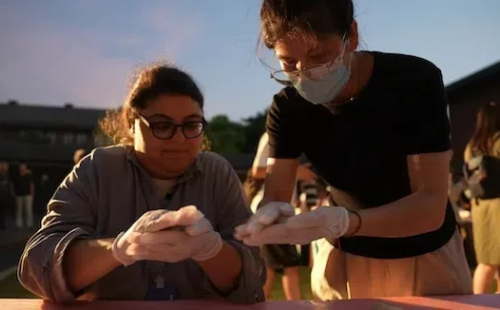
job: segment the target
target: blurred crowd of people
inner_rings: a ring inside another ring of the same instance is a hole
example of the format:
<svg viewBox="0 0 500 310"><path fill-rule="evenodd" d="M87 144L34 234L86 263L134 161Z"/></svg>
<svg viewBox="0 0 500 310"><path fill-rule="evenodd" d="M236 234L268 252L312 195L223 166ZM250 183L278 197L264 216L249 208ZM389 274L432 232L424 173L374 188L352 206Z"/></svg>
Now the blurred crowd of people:
<svg viewBox="0 0 500 310"><path fill-rule="evenodd" d="M47 172L43 172L36 177L26 163L21 162L14 165L4 161L0 161L0 230L5 230L7 227L7 222L10 217L14 219L15 228L20 229L33 229L38 227L37 219L46 213L47 204L56 188L62 180L55 180ZM79 149L75 151L73 159L74 163L79 162L86 154L85 149Z"/></svg>

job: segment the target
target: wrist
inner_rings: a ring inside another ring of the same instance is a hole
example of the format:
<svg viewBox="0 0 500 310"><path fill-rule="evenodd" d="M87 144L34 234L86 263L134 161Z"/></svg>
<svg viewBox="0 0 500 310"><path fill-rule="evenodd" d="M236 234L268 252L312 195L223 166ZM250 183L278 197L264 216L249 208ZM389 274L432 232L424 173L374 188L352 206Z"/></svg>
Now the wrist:
<svg viewBox="0 0 500 310"><path fill-rule="evenodd" d="M349 225L347 230L343 237L346 237L355 236L359 231L361 227L362 223L362 219L360 214L356 211L350 210L348 210L349 218Z"/></svg>
<svg viewBox="0 0 500 310"><path fill-rule="evenodd" d="M203 264L203 262L207 262L213 259L214 259L221 253L224 246L229 245L224 241L223 240L218 232L214 232L214 235L215 241L209 245L209 250L204 253L197 255L193 256L192 259L196 261L200 264Z"/></svg>
<svg viewBox="0 0 500 310"><path fill-rule="evenodd" d="M126 242L121 240L126 232L121 232L113 241L112 245L111 246L111 252L113 257L119 264L124 266L126 267L134 263L136 261L133 259L125 253L127 247Z"/></svg>

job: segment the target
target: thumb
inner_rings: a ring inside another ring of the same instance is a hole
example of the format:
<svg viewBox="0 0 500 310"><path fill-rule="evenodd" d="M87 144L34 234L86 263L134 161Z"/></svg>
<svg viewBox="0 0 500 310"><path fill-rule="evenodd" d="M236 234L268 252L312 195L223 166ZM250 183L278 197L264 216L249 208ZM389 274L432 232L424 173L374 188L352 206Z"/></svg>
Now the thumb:
<svg viewBox="0 0 500 310"><path fill-rule="evenodd" d="M209 220L205 218L202 218L201 220L192 225L185 228L185 231L188 235L193 236L197 236L214 230Z"/></svg>
<svg viewBox="0 0 500 310"><path fill-rule="evenodd" d="M313 211L297 215L289 218L286 222L286 227L290 229L297 230L308 228L321 226L323 222L323 216L322 216L314 211Z"/></svg>
<svg viewBox="0 0 500 310"><path fill-rule="evenodd" d="M176 211L173 211L176 217L176 225L181 226L187 226L196 224L199 221L204 218L204 214L196 208L197 207L193 205L189 205L184 207L183 207Z"/></svg>

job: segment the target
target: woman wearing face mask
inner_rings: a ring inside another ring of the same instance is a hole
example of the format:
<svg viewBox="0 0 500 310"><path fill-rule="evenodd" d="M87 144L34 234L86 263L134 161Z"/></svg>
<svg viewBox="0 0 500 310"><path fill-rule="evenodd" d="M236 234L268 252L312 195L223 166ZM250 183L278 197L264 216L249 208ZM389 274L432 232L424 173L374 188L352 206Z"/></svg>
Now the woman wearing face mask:
<svg viewBox="0 0 500 310"><path fill-rule="evenodd" d="M159 65L142 71L131 90L128 99L117 115L110 114L103 124L104 131L117 139L121 144L105 148L97 148L81 160L56 191L48 206L48 214L44 217L41 228L28 242L19 265L19 278L24 287L43 298L58 302L68 302L77 299L139 299L154 300L187 299L215 299L243 303L253 303L264 300L262 289L265 279L264 264L256 248L247 247L232 237L234 227L248 220L250 213L239 179L229 163L214 153L202 152L203 134L206 124L203 111L204 99L198 87L189 75L169 65Z"/></svg>
<svg viewBox="0 0 500 310"><path fill-rule="evenodd" d="M261 10L262 40L268 48L273 49L282 66L282 71L273 72L272 77L286 87L274 97L267 119L270 155L274 162L268 169L265 185L265 192L261 207L248 223L236 228L236 236L249 245L272 244L304 244L325 237L336 247L332 259L331 289L341 298L425 295L471 294L471 278L452 208L447 199L448 173L451 154L447 100L440 70L430 62L413 56L376 52L358 51L358 33L351 0L320 0L314 1L264 0ZM330 186L334 207L322 207L308 213L295 216L289 203L300 153L305 154Z"/></svg>

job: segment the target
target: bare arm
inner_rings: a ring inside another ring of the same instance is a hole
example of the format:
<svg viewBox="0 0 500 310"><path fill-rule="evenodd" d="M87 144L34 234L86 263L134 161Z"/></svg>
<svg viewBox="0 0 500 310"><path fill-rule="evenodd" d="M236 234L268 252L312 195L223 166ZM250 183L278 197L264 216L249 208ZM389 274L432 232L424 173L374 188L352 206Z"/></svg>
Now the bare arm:
<svg viewBox="0 0 500 310"><path fill-rule="evenodd" d="M265 274L264 263L257 248L247 246L234 238L234 231L235 227L244 223L249 219L252 213L248 205L240 180L230 164L225 160L217 156L210 174L216 176L214 192L214 207L217 211L214 228L219 232L224 241L222 249L214 258L198 263L211 282L206 284L216 288L214 294L228 301L249 304L265 300L262 289L265 281Z"/></svg>
<svg viewBox="0 0 500 310"><path fill-rule="evenodd" d="M68 248L66 254L63 259L63 268L66 278L67 284L71 291L77 292L85 288L98 280L121 265L114 258L111 251L111 247L114 239L99 239L97 240L78 240L73 242ZM100 262L97 264L92 264L93 268L89 268L89 261Z"/></svg>
<svg viewBox="0 0 500 310"><path fill-rule="evenodd" d="M406 111L402 116L406 118L406 123L400 128L404 134L403 148L407 157L407 166L411 190L411 194L401 199L375 208L361 210L362 226L356 235L379 237L394 238L408 237L436 230L443 224L445 218L448 196L448 183L451 155L450 127L448 103L441 72L436 66L428 66L427 74L413 84L413 91L408 94L408 102L405 107ZM351 222L348 234L353 231L356 222Z"/></svg>
<svg viewBox="0 0 500 310"><path fill-rule="evenodd" d="M472 153L470 145L467 145L464 151L464 161L467 162L471 160L472 158Z"/></svg>
<svg viewBox="0 0 500 310"><path fill-rule="evenodd" d="M97 277L108 264L106 259L95 253L101 250L89 240L94 233L95 225L95 218L91 207L97 205L96 196L96 178L92 162L88 158L75 168L61 184L54 195L53 199L49 202L47 215L43 218L41 228L29 240L21 257L18 268L18 279L24 287L42 298L57 302L66 302L71 301L78 297L78 293L72 290L73 287L78 288L84 287L92 278ZM90 257L94 258L98 257L99 264L91 263ZM69 258L65 256L69 253Z"/></svg>
<svg viewBox="0 0 500 310"><path fill-rule="evenodd" d="M296 181L295 177L296 177L299 160L297 159L274 159L273 165L269 165L264 189L264 196L260 205L263 205L269 202L274 201L290 202L293 194Z"/></svg>
<svg viewBox="0 0 500 310"><path fill-rule="evenodd" d="M252 176L257 179L264 179L266 178L267 168L265 167L252 167Z"/></svg>
<svg viewBox="0 0 500 310"><path fill-rule="evenodd" d="M449 163L451 159L451 150L441 153L414 155L408 157L408 165L410 181L413 194L392 203L375 208L366 209L359 212L362 219L362 226L356 235L377 237L394 238L408 237L432 231L438 229L444 221L447 202ZM352 220L347 235L359 225L355 216L351 216Z"/></svg>
<svg viewBox="0 0 500 310"><path fill-rule="evenodd" d="M210 279L213 284L222 292L228 292L237 285L238 278L241 273L243 264L242 263L242 258L239 252L233 246L226 242L224 242L222 249L216 256L208 260L199 262L200 266Z"/></svg>

